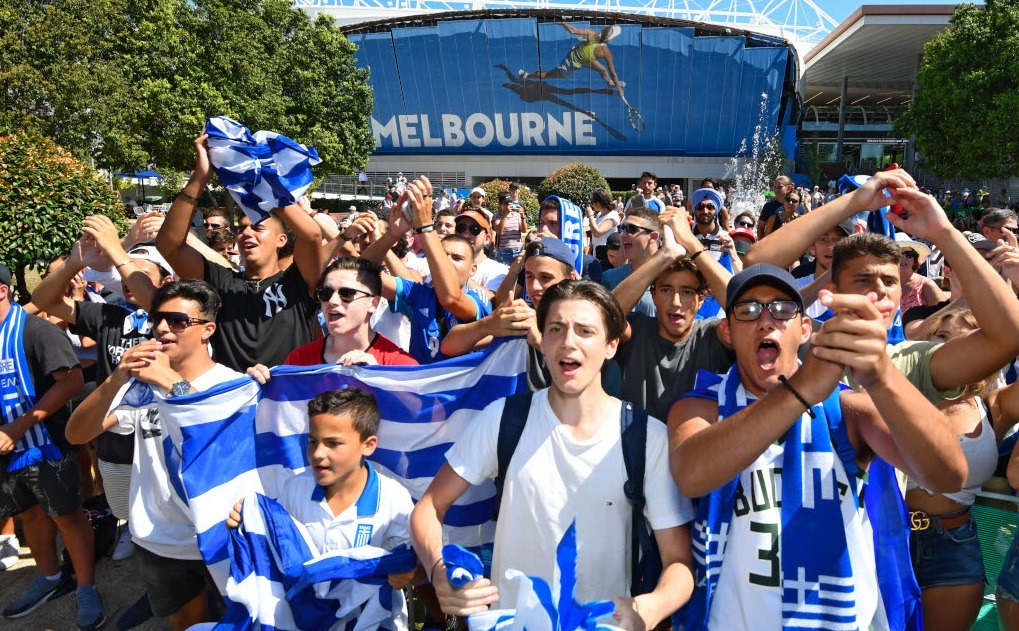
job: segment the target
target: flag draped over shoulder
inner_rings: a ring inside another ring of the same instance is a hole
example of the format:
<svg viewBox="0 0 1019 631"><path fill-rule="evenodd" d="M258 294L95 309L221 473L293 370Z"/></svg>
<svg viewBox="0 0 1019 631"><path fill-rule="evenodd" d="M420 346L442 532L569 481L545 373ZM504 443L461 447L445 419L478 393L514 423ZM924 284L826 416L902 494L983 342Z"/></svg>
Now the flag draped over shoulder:
<svg viewBox="0 0 1019 631"><path fill-rule="evenodd" d="M256 223L266 218L273 209L293 204L306 193L313 180L311 167L322 162L316 150L275 132L259 131L253 134L242 124L229 118L221 116L212 118L207 122L204 132L208 134L209 158L220 181L229 191L238 205L252 222Z"/></svg>
<svg viewBox="0 0 1019 631"><path fill-rule="evenodd" d="M281 566L280 551L273 549L272 537L262 537L270 552L259 563L249 562L241 572L231 570L231 546L237 557L239 544L224 523L236 500L257 493L275 499L284 482L305 467L308 425L307 402L321 392L353 386L373 393L381 411L378 447L371 458L377 470L403 483L416 502L445 461L444 454L475 415L493 401L526 388L527 346L522 338L496 344L489 350L421 367L282 366L272 369L272 379L263 387L246 377L201 392L161 402L169 442L180 445L180 479L198 534L199 549L221 591L246 581L263 583L256 592L282 594L289 589L281 578L270 578ZM494 536L494 487L491 483L470 489L447 511L445 532L449 541L478 551L490 547ZM280 612L287 602L263 603L256 598L244 606L255 617L263 606L285 624L274 628L305 628L290 625L293 615ZM263 516L258 523L265 524L265 504L260 504ZM245 503L245 530L249 505Z"/></svg>

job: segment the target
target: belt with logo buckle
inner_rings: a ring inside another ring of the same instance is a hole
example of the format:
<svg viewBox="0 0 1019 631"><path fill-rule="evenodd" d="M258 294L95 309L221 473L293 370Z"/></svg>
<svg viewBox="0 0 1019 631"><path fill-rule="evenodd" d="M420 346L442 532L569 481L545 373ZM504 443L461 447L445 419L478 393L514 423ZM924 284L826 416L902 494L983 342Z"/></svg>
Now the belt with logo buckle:
<svg viewBox="0 0 1019 631"><path fill-rule="evenodd" d="M924 531L929 529L935 523L943 529L952 529L966 524L970 518L970 510L968 507L959 511L942 515L931 515L922 511L910 511L909 515L910 527L912 531Z"/></svg>

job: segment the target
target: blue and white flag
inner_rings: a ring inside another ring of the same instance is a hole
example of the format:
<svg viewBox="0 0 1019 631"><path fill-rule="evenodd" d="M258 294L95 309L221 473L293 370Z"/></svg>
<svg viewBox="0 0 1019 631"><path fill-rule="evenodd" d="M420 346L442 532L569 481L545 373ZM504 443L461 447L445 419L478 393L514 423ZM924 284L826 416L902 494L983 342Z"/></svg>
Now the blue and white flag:
<svg viewBox="0 0 1019 631"><path fill-rule="evenodd" d="M518 338L499 343L485 351L425 366L380 366L346 367L333 365L312 367L280 366L272 369L272 378L263 388L248 377L223 384L209 390L163 401L167 449L180 444L179 470L181 486L196 527L199 548L219 588L229 596L228 581L238 585L249 579L231 572L230 546L231 532L225 525L226 516L238 499L256 492L274 499L286 481L307 466L308 401L321 392L348 387L359 387L375 395L381 414L378 447L371 458L376 469L403 483L415 501L420 498L445 460L445 453L470 421L492 401L526 389L527 341ZM480 552L489 549L494 538L494 484L470 488L446 513L444 534L449 541ZM284 594L284 584L270 578L266 564L251 564L250 571L258 582L269 581L261 589ZM281 619L288 620L279 610L287 603L270 605Z"/></svg>
<svg viewBox="0 0 1019 631"><path fill-rule="evenodd" d="M529 576L511 569L506 572L506 579L519 583L518 598L513 609L492 610L468 616L468 629L473 631L611 631L618 628L610 624L615 608L614 601L602 600L580 603L575 600L577 549L575 520L564 534L557 547L556 559L560 583L554 587L541 578ZM451 554L456 553L453 546L446 546L443 550L443 559L447 566L447 572L451 577L455 570L462 569L455 566Z"/></svg>
<svg viewBox="0 0 1019 631"><path fill-rule="evenodd" d="M569 246L575 255L574 268L578 275L583 275L584 242L583 244L584 233L583 224L584 212L578 205L568 199L552 195L548 197L543 201L556 200L560 209L560 224L561 240Z"/></svg>
<svg viewBox="0 0 1019 631"><path fill-rule="evenodd" d="M204 131L208 136L209 158L222 185L229 190L236 203L253 223L264 220L272 210L296 203L307 191L313 180L311 168L322 161L313 147L308 147L278 133L267 131L259 131L253 134L245 126L229 118L221 116L209 119Z"/></svg>

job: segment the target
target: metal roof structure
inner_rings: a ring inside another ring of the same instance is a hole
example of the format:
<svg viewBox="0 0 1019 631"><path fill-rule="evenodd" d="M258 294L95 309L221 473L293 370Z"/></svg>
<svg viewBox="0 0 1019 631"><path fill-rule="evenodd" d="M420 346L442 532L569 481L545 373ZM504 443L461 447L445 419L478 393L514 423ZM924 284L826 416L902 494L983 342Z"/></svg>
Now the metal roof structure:
<svg viewBox="0 0 1019 631"><path fill-rule="evenodd" d="M847 97L851 105L875 105L898 106L907 104L911 98L925 43L937 34L948 28L955 5L865 5L860 7L819 43L803 55L803 83L806 87L804 104L821 106L838 104L843 77L849 79Z"/></svg>
<svg viewBox="0 0 1019 631"><path fill-rule="evenodd" d="M311 14L327 13L343 25L443 12L527 9L570 11L593 11L636 16L647 16L706 23L776 36L793 42L800 51L805 51L821 40L836 27L837 22L812 0L493 0L470 2L458 2L451 0L294 0L293 5Z"/></svg>

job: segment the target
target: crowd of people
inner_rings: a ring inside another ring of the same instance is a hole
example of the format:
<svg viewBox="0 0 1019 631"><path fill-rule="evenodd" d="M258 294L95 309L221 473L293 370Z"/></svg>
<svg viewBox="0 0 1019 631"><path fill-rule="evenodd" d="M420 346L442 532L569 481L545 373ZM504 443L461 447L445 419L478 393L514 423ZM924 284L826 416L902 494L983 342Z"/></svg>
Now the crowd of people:
<svg viewBox="0 0 1019 631"><path fill-rule="evenodd" d="M95 630L106 622L87 505L101 495L122 527L113 553L147 592L117 623L125 629L154 614L178 630L218 618L223 608L197 546L195 525L176 485L175 455L164 440L167 418L134 384L142 383L172 399L247 375L264 385L277 365L427 365L482 349L503 337L527 340L527 393L493 402L466 425L422 498L415 505L401 482L376 471L369 458L379 446L379 409L371 393L355 388L319 392L308 405L308 469L286 484L278 498L320 555L364 544L363 523L374 546L412 544L420 562L414 571L389 577L395 590L415 584L427 610L426 627L443 627L443 618L515 605L519 584L506 578L509 568L557 585L557 547L570 527L577 537L575 601L613 600L615 627L643 630L674 625L689 629L908 628L894 602L918 583L926 629L969 629L981 607L985 576L972 510L978 490L997 472L1019 488L1019 457L998 456L1019 416L1016 358L1019 353L1019 230L1014 210L991 207L962 232L939 201L902 170L880 172L854 191L806 190L781 175L763 208L729 210L732 193L708 178L688 196L643 172L626 204L603 190L581 201L587 234L582 258L562 239L560 199L547 198L531 226L511 185L491 213L481 187L454 205L425 178L395 180L390 203L337 222L303 202L276 209L261 221L196 208L213 172L201 136L194 171L166 214L143 215L124 236L106 216L88 217L72 250L52 262L27 305L14 300L10 270L0 264L0 464L0 562L10 568L26 543L36 576L23 594L4 589L3 616L21 619L60 595L76 591L78 629ZM444 571L442 523L456 499L493 478L499 491L494 547L487 576L454 588ZM1019 630L1019 544L1015 541L998 580L998 611L1007 628ZM638 581L635 531L647 528L661 564ZM907 212L886 214L897 238L867 231L867 216L892 204ZM241 502L223 509L229 527L244 527ZM886 559L898 549L911 559L895 573ZM61 565L55 539L59 531L70 561ZM638 509L632 507L634 483L642 487ZM904 500L909 519L891 508ZM507 426L518 432L507 451Z"/></svg>

